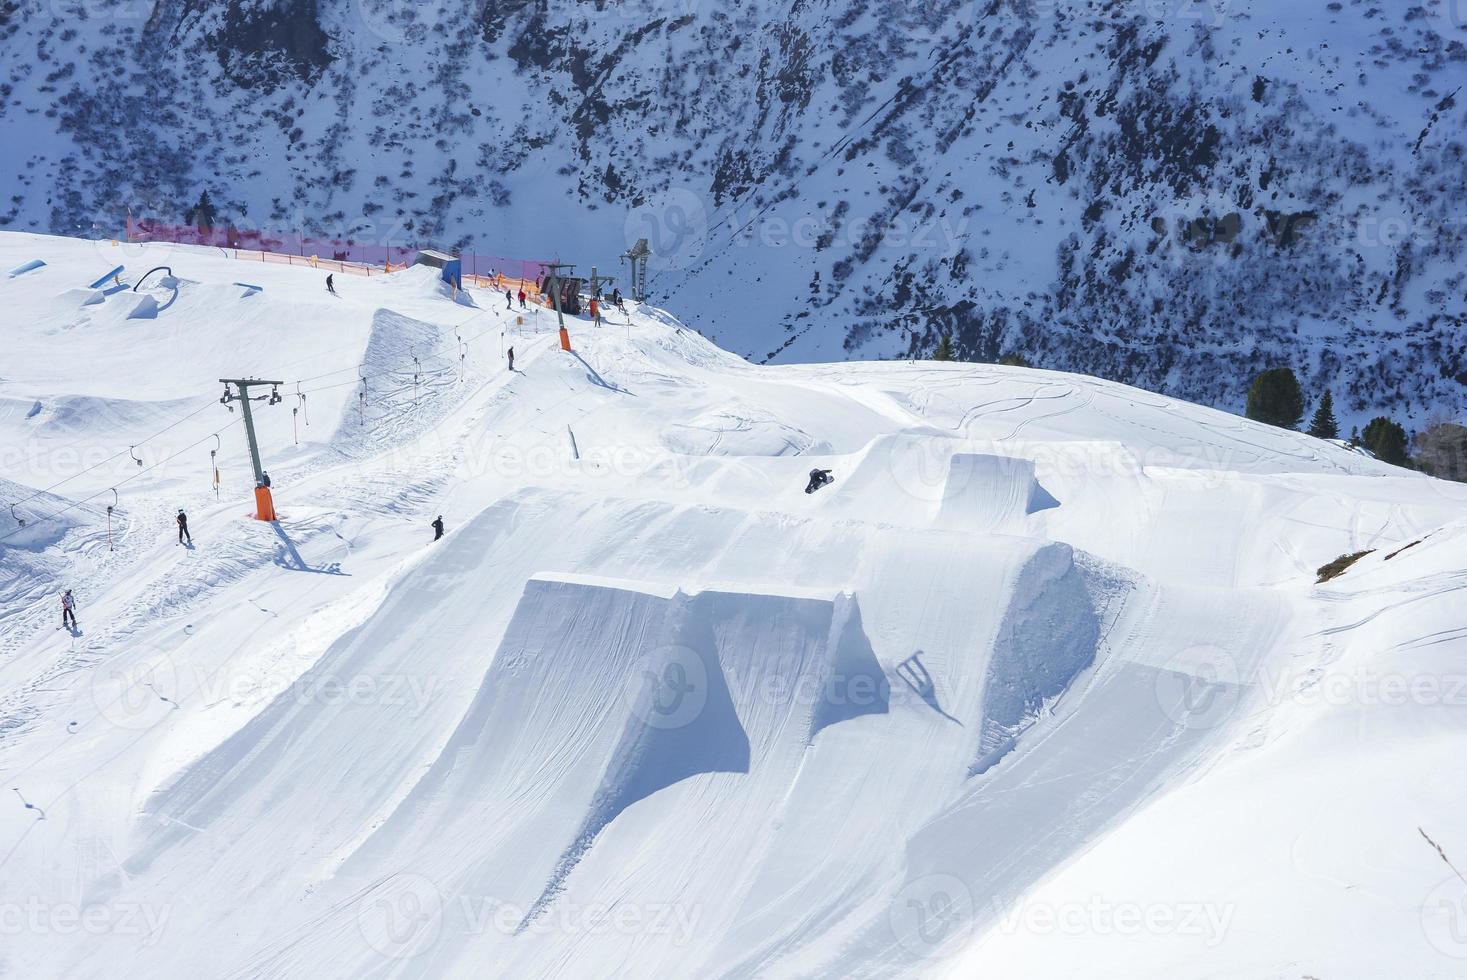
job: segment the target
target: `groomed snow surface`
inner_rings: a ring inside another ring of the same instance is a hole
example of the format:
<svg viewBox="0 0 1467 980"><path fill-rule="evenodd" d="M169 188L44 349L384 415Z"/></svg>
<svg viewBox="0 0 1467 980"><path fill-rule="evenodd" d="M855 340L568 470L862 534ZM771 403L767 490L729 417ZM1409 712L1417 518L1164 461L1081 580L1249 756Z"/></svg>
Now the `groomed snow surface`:
<svg viewBox="0 0 1467 980"><path fill-rule="evenodd" d="M6 322L0 404L0 563L0 977L1458 977L1467 967L1467 794L1467 489L1387 466L1343 447L1096 379L993 365L893 363L757 368L719 350L660 310L570 322L575 354L558 350L550 313L504 309L502 293L450 297L428 269L362 279L275 265L249 265L212 250L0 235L0 269L29 269L0 280ZM221 377L282 380L280 404L254 403L280 521L255 522L241 415L219 403ZM1314 570L1342 554L1370 550L1338 579L1316 586ZM81 628L57 630L63 588L76 590ZM188 510L194 547L175 544L176 509ZM807 496L805 474L818 465L836 482ZM89 286L119 263L125 288ZM449 533L434 544L427 524L441 512Z"/></svg>

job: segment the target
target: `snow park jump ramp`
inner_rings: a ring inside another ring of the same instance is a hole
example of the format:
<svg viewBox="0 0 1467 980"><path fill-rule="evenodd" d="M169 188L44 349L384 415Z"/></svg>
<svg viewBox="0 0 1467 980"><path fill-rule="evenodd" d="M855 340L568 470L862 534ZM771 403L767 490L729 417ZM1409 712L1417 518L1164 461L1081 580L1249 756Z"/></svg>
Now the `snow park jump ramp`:
<svg viewBox="0 0 1467 980"><path fill-rule="evenodd" d="M577 962L580 975L731 976L768 976L772 963L808 962L817 975L860 975L866 966L920 967L931 950L889 912L937 843L963 854L973 881L1008 885L1041 875L1105 823L1137 805L1157 777L1187 764L1212 729L1177 738L1178 724L1140 699L1165 672L1126 660L1127 638L1189 622L1200 632L1166 638L1184 645L1225 633L1215 599L1129 580L1069 547L1015 536L904 528L527 490L483 512L403 575L375 615L331 646L297 683L233 734L156 784L110 900L170 901L178 937L143 955L153 969L241 976L456 976L489 961L505 976L551 976ZM393 696L326 701L301 695L357 675L398 680ZM219 921L204 898L194 887L236 892L240 915ZM613 545L628 527L645 527L658 546L632 552ZM205 728L181 712L169 739L181 749ZM602 919L618 904L635 906L641 928L617 928ZM1060 828L1017 817L1040 804L1061 806ZM1261 646L1274 618L1232 615L1230 624L1253 623ZM982 922L986 909L967 907L963 928ZM673 584L651 570L684 569ZM805 581L797 591L758 582Z"/></svg>
<svg viewBox="0 0 1467 980"><path fill-rule="evenodd" d="M820 465L838 470L835 482L817 493L811 506L830 516L915 527L940 527L955 530L1030 534L1037 526L1032 516L1061 505L1037 480L1035 460L998 451L998 447L946 437L900 433L876 437L856 455L824 459ZM902 503L902 508L893 508L893 501Z"/></svg>

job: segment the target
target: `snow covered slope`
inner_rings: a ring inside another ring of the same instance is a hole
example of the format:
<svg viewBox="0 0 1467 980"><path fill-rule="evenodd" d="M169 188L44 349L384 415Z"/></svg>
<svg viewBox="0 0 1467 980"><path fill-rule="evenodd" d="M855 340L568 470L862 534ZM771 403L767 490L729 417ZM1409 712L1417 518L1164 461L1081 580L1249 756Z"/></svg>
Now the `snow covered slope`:
<svg viewBox="0 0 1467 980"><path fill-rule="evenodd" d="M1384 412L1415 420L1467 407L1463 288L1467 19L1461 0L1294 2L1271 0L705 0L701 1L445 0L417 7L388 0L37 0L0 7L0 179L0 227L117 238L128 214L179 223L207 189L221 221L275 233L306 231L398 246L440 237L486 254L596 264L606 273L639 237L651 242L655 297L718 343L753 360L810 361L928 355L947 334L961 357L989 362L1019 350L1034 364L1106 377L1236 411L1257 370L1288 363L1317 390L1330 386L1347 425Z"/></svg>
<svg viewBox="0 0 1467 980"><path fill-rule="evenodd" d="M560 352L548 313L505 311L491 292L452 297L423 269L367 279L339 275L333 297L311 269L243 264L211 250L0 235L0 265L46 264L0 284L12 322L0 390L1 488L28 520L0 531L0 776L0 976L470 977L965 976L995 968L1028 976L1458 976L1467 958L1461 779L1467 491L1307 437L1105 381L1050 371L927 362L757 367L649 307L570 325L575 353ZM279 379L282 402L255 406L281 521L253 522L241 423L218 399L220 377ZM150 318L127 318L133 284L157 264L173 269ZM123 288L75 305L72 292L121 262ZM77 589L81 629L57 632L56 592ZM1355 551L1370 551L1333 582L1315 585L1317 567ZM171 514L187 508L195 546L175 545ZM818 465L836 482L807 496L805 474ZM449 533L434 544L427 523L441 512Z"/></svg>

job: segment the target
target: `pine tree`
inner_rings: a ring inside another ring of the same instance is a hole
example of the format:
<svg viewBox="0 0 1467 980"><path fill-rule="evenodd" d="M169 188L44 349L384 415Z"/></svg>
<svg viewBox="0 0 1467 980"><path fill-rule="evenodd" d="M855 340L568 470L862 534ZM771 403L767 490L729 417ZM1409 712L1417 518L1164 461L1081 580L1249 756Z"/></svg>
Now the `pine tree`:
<svg viewBox="0 0 1467 980"><path fill-rule="evenodd" d="M1288 429L1297 429L1302 421L1304 412L1304 402L1301 388L1293 371L1286 367L1268 369L1257 376L1248 393L1246 412L1248 418Z"/></svg>
<svg viewBox="0 0 1467 980"><path fill-rule="evenodd" d="M216 220L216 212L208 192L205 188L194 208L185 216L187 221L202 230L211 230Z"/></svg>
<svg viewBox="0 0 1467 980"><path fill-rule="evenodd" d="M1400 466L1406 466L1409 462L1408 446L1409 442L1404 427L1387 417L1382 416L1372 419L1366 426L1362 434L1362 444L1380 460Z"/></svg>
<svg viewBox="0 0 1467 980"><path fill-rule="evenodd" d="M1308 434L1325 439L1333 439L1338 437L1338 423L1333 412L1332 393L1327 389L1323 395L1310 423Z"/></svg>
<svg viewBox="0 0 1467 980"><path fill-rule="evenodd" d="M932 359L939 361L949 361L953 360L953 353L950 335L943 335L940 339Z"/></svg>

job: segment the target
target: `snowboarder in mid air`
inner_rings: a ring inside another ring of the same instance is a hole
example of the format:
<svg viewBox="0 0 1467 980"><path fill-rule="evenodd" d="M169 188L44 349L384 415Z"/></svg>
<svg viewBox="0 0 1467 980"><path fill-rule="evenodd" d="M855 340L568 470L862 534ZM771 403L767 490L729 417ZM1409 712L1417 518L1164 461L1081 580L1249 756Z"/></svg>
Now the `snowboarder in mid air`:
<svg viewBox="0 0 1467 980"><path fill-rule="evenodd" d="M334 288L334 282L332 273L326 277L326 287L329 293L336 295Z"/></svg>
<svg viewBox="0 0 1467 980"><path fill-rule="evenodd" d="M176 521L178 528L178 544L184 544L186 540L189 547L192 547L191 535L188 528L188 520L185 511L181 509L177 513Z"/></svg>
<svg viewBox="0 0 1467 980"><path fill-rule="evenodd" d="M78 629L75 613L75 601L71 589L66 589L61 599L61 604L63 612L63 619L62 628L68 627L72 630Z"/></svg>
<svg viewBox="0 0 1467 980"><path fill-rule="evenodd" d="M435 533L433 541L436 541L442 538L444 533L444 524L442 515L439 515L431 524Z"/></svg>
<svg viewBox="0 0 1467 980"><path fill-rule="evenodd" d="M834 481L830 470L812 469L809 475L809 481L805 491L808 495L830 483Z"/></svg>

